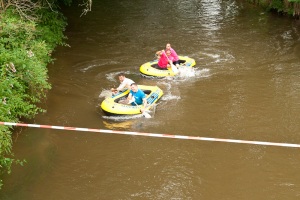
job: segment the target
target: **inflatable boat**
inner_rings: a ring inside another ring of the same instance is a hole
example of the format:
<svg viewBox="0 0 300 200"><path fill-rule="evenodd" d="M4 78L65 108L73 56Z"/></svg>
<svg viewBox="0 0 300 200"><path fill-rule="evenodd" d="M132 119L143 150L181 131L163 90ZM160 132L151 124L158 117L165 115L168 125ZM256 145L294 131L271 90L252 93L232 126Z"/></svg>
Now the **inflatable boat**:
<svg viewBox="0 0 300 200"><path fill-rule="evenodd" d="M154 60L141 65L140 69L140 73L144 76L155 77L161 78L170 76L174 76L178 74L178 72L176 73L173 72L171 68L163 69L159 68L158 64L158 60ZM195 66L196 63L195 60L187 56L179 56L180 66L191 67Z"/></svg>
<svg viewBox="0 0 300 200"><path fill-rule="evenodd" d="M101 108L106 115L132 115L141 114L141 113L140 109L144 106L142 105L137 105L133 106L130 104L124 104L118 103L119 101L124 99L128 96L129 92L129 90L125 90L125 91L117 93L111 97L106 98L101 104ZM156 86L152 86L138 85L138 88L142 90L146 95L147 103L147 109L150 109L159 98L163 95L163 91L158 87Z"/></svg>

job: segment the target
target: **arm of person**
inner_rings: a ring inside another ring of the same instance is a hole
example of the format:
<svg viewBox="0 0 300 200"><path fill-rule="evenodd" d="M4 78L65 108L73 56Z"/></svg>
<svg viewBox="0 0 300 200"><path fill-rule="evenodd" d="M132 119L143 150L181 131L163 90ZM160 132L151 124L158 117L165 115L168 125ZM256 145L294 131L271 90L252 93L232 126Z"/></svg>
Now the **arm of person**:
<svg viewBox="0 0 300 200"><path fill-rule="evenodd" d="M126 82L124 81L118 86L117 90L120 91L124 89L126 85Z"/></svg>
<svg viewBox="0 0 300 200"><path fill-rule="evenodd" d="M162 53L160 58L159 63L158 63L161 68L166 68L170 67L169 62L169 60L164 51L161 51L164 53Z"/></svg>
<svg viewBox="0 0 300 200"><path fill-rule="evenodd" d="M128 101L132 100L132 96L133 97L131 93L130 92L127 98Z"/></svg>
<svg viewBox="0 0 300 200"><path fill-rule="evenodd" d="M147 104L147 99L145 98L143 98L143 107L141 109L142 114L146 109L148 102Z"/></svg>
<svg viewBox="0 0 300 200"><path fill-rule="evenodd" d="M116 95L118 92L118 90L114 88L111 88L112 95Z"/></svg>

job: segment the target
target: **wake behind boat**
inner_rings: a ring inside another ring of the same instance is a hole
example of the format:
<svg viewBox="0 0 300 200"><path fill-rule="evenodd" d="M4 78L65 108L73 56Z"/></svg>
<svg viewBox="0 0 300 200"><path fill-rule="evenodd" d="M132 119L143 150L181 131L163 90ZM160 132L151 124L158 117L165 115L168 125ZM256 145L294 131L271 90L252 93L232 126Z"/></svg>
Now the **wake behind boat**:
<svg viewBox="0 0 300 200"><path fill-rule="evenodd" d="M117 94L107 98L102 102L100 107L106 115L132 115L141 114L141 111L140 111L143 106L144 105L137 105L133 106L129 104L125 104L117 103L121 100L124 99L128 96L129 92L129 90L125 90L125 91L117 93ZM138 85L138 88L142 90L147 96L146 98L147 100L147 110L151 109L153 106L163 94L163 91L157 86L152 86Z"/></svg>
<svg viewBox="0 0 300 200"><path fill-rule="evenodd" d="M141 65L140 69L140 73L145 76L152 77L162 78L164 77L175 76L179 73L178 72L174 73L171 68L164 69L160 68L159 67L157 63L158 63L158 60L154 60ZM196 63L195 60L187 56L177 56L179 57L180 65L179 67L183 67L190 68L194 66L195 66Z"/></svg>

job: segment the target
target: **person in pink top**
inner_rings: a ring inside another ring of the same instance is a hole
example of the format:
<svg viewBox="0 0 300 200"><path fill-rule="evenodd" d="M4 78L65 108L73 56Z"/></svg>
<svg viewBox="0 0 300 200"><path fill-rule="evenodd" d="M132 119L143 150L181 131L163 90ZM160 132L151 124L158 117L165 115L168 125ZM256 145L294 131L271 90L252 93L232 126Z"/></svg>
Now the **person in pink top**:
<svg viewBox="0 0 300 200"><path fill-rule="evenodd" d="M176 51L172 48L171 47L170 43L167 43L166 46L166 51L169 50L171 51L171 55L174 66L175 64L176 66L180 64L178 55L177 55Z"/></svg>
<svg viewBox="0 0 300 200"><path fill-rule="evenodd" d="M159 51L155 53L160 56L158 63L159 68L164 69L168 69L166 68L170 67L170 65L174 58L171 55L171 51L169 50L166 51L162 50L163 51Z"/></svg>

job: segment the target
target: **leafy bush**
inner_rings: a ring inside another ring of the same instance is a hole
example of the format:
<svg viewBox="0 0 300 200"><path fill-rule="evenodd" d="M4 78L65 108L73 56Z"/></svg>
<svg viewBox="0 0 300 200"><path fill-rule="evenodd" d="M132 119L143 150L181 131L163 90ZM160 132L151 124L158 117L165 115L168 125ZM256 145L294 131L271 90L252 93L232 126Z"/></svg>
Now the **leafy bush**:
<svg viewBox="0 0 300 200"><path fill-rule="evenodd" d="M21 18L13 9L9 8L4 12L0 12L0 121L18 122L19 118L31 118L40 112L44 112L44 110L36 105L45 97L46 93L51 87L48 82L47 65L51 60L51 54L56 45L63 45L64 38L63 33L66 23L63 17L60 13L51 11L44 9L38 11L38 15L41 16L38 23ZM11 131L8 127L0 126L0 175L6 173L10 173L12 163L23 163L18 160L13 159L11 151L12 146ZM2 184L0 179L0 189Z"/></svg>
<svg viewBox="0 0 300 200"><path fill-rule="evenodd" d="M284 1L282 0L272 0L270 5L268 6L272 9L274 9L278 11L276 12L283 12L285 8Z"/></svg>
<svg viewBox="0 0 300 200"><path fill-rule="evenodd" d="M298 18L299 20L300 12L300 0L246 0L251 3L259 5L268 11L275 11L282 14L287 14L291 16L293 16L297 19Z"/></svg>

